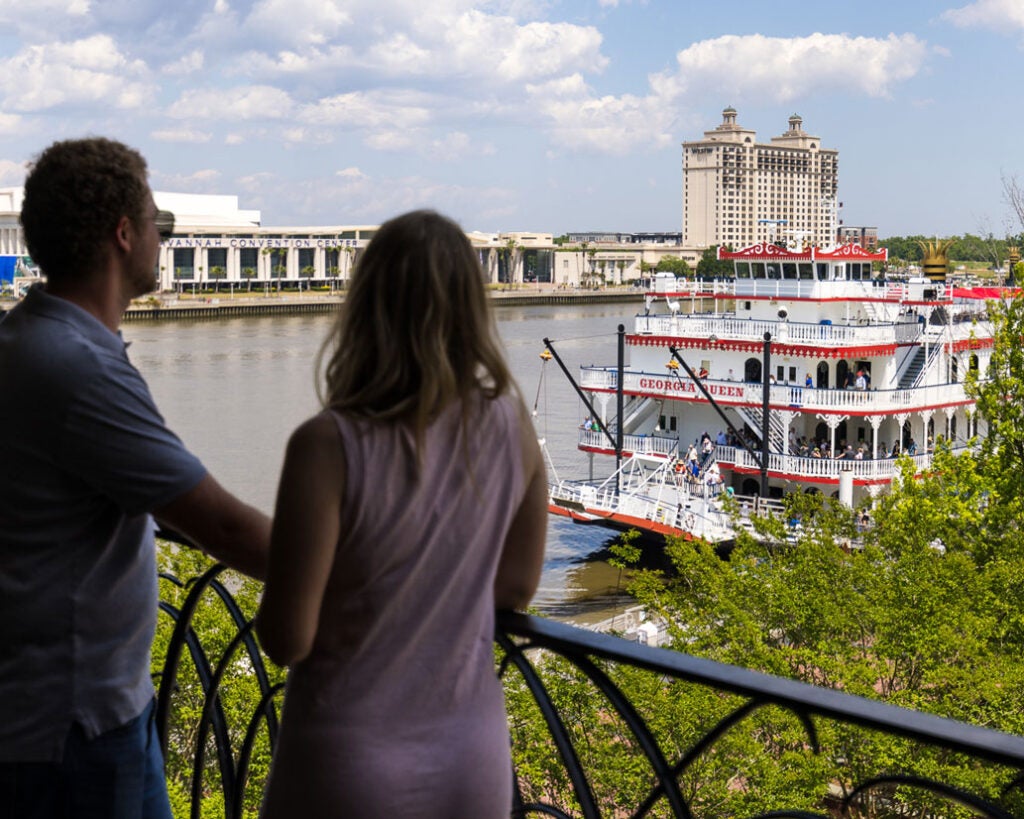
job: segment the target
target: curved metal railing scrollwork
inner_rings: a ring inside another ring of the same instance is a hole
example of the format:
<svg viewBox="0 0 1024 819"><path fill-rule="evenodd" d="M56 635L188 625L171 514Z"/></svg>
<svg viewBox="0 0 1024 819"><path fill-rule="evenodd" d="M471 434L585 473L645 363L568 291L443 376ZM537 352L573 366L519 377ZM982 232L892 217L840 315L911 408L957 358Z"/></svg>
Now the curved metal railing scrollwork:
<svg viewBox="0 0 1024 819"><path fill-rule="evenodd" d="M930 805L915 816L1004 818L1024 814L1024 737L1014 736L802 683L517 613L499 612L495 638L497 659L509 706L516 788L512 817L716 817L727 813L709 794L724 794L752 804L765 786L742 755L768 746L768 763L783 769L796 754L823 761L816 803L786 803L784 775L772 784L780 792L761 808L728 813L750 819L908 816L898 795L922 793ZM276 737L283 672L265 661L251 628L251 614L235 600L236 580L217 565L184 582L163 573L164 636L154 656L158 691L157 720L163 745L181 783L171 790L177 816L223 815L231 819L255 816ZM907 768L896 769L889 755L870 770L839 757L862 744L870 751L879 736L907 744ZM937 776L936 771L984 772L991 787L978 794ZM687 725L668 704L680 686L700 693ZM728 772L726 784L706 786L710 774ZM786 738L777 740L768 729L782 725ZM740 748L739 762L724 764ZM249 686L239 698L232 689ZM915 771L913 761L927 762Z"/></svg>
<svg viewBox="0 0 1024 819"><path fill-rule="evenodd" d="M839 788L836 782L822 782L820 806L781 808L747 815L752 819L787 817L822 819L838 816L966 816L999 819L1021 815L1020 773L1024 768L1024 737L1019 737L799 682L640 644L527 615L501 611L498 620L497 642L502 652L501 671L506 680L514 667L536 702L566 773L559 803L523 796L524 781L519 777L513 816L582 816L588 819L606 816L656 816L691 817L720 815L701 808L699 796L683 794L686 776L727 734L738 730L760 711L772 707L788 713L803 730L806 753L822 755L819 725L828 722L905 741L913 748L929 748L963 766L992 766L993 776L1003 778L1002 793L981 795L913 771L885 770L889 760L879 760L877 774ZM618 743L623 752L620 764L633 763L641 756L647 765L645 793L629 805L615 804L614 795L596 796L593 777L582 762L579 746L590 741L585 733L568 729L564 711L544 679L565 676L566 663L592 684L592 692L604 699L595 709L606 709L605 723L617 719L631 737ZM710 688L732 702L673 762L649 726L652 714L643 719L602 665L642 669L666 684L680 682ZM894 796L900 790L926 794L933 804L945 807L912 814Z"/></svg>

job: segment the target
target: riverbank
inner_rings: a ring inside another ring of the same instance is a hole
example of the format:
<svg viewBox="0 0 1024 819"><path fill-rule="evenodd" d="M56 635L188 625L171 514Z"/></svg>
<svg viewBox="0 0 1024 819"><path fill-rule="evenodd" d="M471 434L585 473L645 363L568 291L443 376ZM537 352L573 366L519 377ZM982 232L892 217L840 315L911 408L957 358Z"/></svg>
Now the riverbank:
<svg viewBox="0 0 1024 819"><path fill-rule="evenodd" d="M184 295L177 297L149 297L130 306L124 315L123 321L206 320L230 317L275 316L331 313L343 300L343 295L326 293L317 294L240 294L209 297ZM633 288L590 290L557 288L539 289L526 286L518 289L490 291L494 306L570 305L629 303L643 302L643 291Z"/></svg>

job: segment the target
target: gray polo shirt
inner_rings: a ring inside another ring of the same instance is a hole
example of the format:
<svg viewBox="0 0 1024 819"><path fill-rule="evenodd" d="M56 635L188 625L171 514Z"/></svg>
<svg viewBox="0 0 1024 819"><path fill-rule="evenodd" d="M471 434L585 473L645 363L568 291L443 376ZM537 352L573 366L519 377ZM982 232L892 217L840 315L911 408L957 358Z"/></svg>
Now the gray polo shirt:
<svg viewBox="0 0 1024 819"><path fill-rule="evenodd" d="M206 473L202 465L166 427L139 372L129 363L123 340L86 311L37 287L0 322L0 761L57 761L71 723L78 722L90 737L119 726L140 713L153 694L149 662L157 609L157 583L151 513L197 485Z"/></svg>

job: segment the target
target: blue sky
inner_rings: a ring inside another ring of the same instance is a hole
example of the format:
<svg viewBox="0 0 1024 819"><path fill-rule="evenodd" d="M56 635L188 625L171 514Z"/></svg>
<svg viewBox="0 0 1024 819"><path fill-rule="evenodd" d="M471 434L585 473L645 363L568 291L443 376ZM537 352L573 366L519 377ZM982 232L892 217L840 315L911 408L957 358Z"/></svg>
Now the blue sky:
<svg viewBox="0 0 1024 819"><path fill-rule="evenodd" d="M800 113L806 129L840 152L840 215L847 225L877 225L881 235L1021 232L1002 196L1001 175L1024 175L1024 0L858 0L811 4L785 0L366 0L0 0L0 186L21 184L27 160L54 139L91 134L111 135L139 148L149 160L152 186L159 190L239 195L242 208L260 208L266 225L374 224L408 208L430 206L454 216L468 230L681 230L681 142L717 125L728 104L763 141L784 131L789 114Z"/></svg>

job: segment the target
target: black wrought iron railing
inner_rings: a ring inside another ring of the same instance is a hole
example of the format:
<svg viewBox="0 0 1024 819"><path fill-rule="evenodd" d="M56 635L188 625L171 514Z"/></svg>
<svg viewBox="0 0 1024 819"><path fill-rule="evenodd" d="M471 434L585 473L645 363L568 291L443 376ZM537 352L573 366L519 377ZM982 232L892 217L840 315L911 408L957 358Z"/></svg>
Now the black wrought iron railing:
<svg viewBox="0 0 1024 819"><path fill-rule="evenodd" d="M696 657L517 613L503 612L498 615L495 656L506 687L516 784L512 816L593 817L836 817L1008 817L1024 815L1024 738ZM259 586L213 567L185 582L165 573L154 668L158 684L158 716L175 816L255 817L276 734L283 672L265 662L251 631L250 618Z"/></svg>

